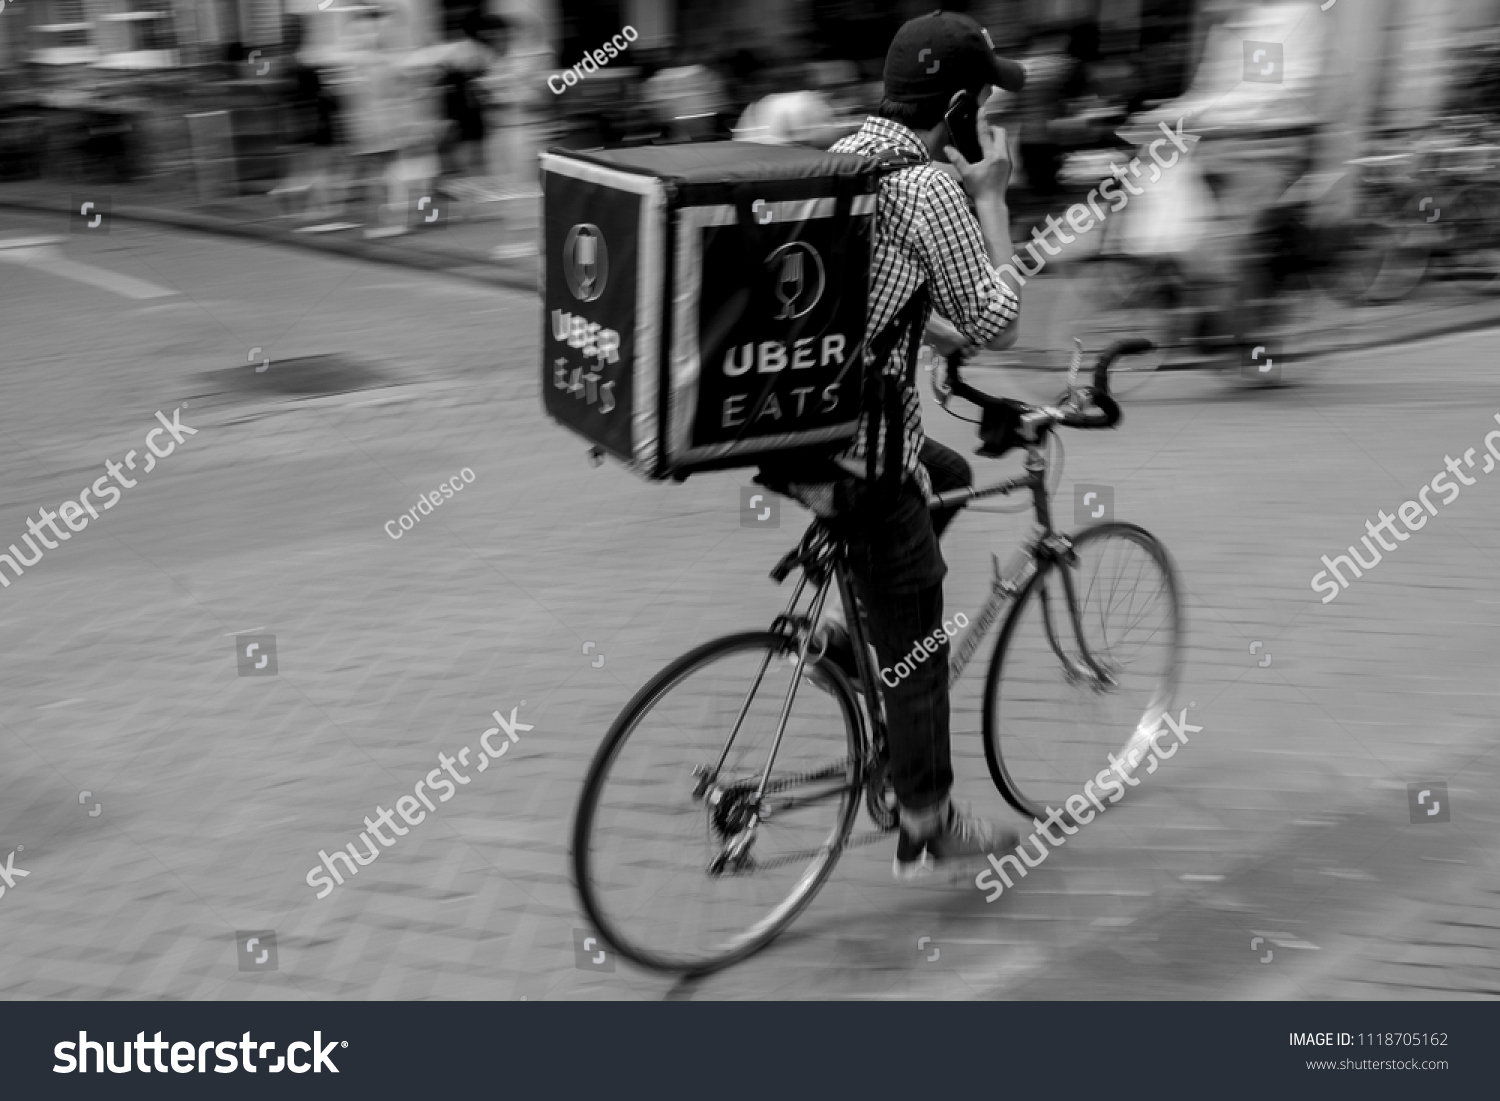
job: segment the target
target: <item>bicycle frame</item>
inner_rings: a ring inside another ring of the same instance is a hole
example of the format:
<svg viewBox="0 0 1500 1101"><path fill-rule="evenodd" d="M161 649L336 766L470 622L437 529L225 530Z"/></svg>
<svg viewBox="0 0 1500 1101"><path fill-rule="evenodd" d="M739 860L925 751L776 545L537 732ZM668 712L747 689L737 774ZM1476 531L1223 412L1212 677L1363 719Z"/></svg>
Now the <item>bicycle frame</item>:
<svg viewBox="0 0 1500 1101"><path fill-rule="evenodd" d="M731 863L737 868L746 858L761 818L761 806L798 688L809 665L824 655L808 653L832 584L837 584L843 607L857 611L847 617L850 638L867 703L881 699L880 686L885 683L874 664L852 578L838 542L819 519L807 530L797 548L785 557L771 575L779 582L794 565L803 571L783 613L774 622L772 630L786 633L797 645L796 667L781 707L770 751L757 783L754 801L756 808L743 831L730 839L708 868L712 874L722 873ZM948 669L950 688L961 677L975 653L1011 602L1024 592L1044 563L1069 563L1072 543L1053 529L1042 439L1026 446L1025 475L989 486L956 490L930 497L930 510L1030 489L1040 533L1023 545L1015 570L1002 572L996 555L991 588L986 600L954 646ZM1068 654L1059 637L1045 593L1040 604L1050 646L1070 675L1112 684L1114 680L1088 648L1072 574L1066 569L1060 571L1070 620L1083 664ZM856 708L865 760L856 774L868 786L877 775L887 735L883 707ZM702 796L714 785L774 656L766 653L713 769L700 774L695 794ZM811 581L815 589L803 615L797 610ZM841 789L831 789L820 797L838 795Z"/></svg>

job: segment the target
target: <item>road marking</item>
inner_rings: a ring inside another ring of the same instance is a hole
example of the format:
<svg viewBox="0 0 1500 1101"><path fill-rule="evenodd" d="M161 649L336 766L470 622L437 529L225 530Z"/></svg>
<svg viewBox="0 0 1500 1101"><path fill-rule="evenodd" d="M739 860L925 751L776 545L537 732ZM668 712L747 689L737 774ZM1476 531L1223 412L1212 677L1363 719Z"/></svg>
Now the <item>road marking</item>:
<svg viewBox="0 0 1500 1101"><path fill-rule="evenodd" d="M61 243L61 237L33 237L31 238L6 238L0 239L0 249L17 248L34 248Z"/></svg>
<svg viewBox="0 0 1500 1101"><path fill-rule="evenodd" d="M38 710L49 710L69 706L78 702L82 702L83 698L70 698L44 705L40 705L35 708Z"/></svg>
<svg viewBox="0 0 1500 1101"><path fill-rule="evenodd" d="M175 296L178 292L132 277L69 259L62 255L55 246L56 238L16 238L0 240L0 260L22 264L64 278L96 287L124 297L138 300Z"/></svg>

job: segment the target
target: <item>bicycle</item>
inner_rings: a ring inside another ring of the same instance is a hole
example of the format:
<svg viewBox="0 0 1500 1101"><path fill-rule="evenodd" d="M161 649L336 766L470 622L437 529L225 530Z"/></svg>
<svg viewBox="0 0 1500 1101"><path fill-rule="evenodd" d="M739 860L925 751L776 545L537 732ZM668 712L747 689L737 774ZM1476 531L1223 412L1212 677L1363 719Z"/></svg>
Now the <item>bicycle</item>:
<svg viewBox="0 0 1500 1101"><path fill-rule="evenodd" d="M672 662L637 692L613 723L590 766L573 824L573 877L587 921L621 956L652 970L698 976L742 960L767 945L809 905L845 849L889 838L900 817L886 773L886 728L878 689L891 669L876 670L840 540L820 516L770 573L776 584L802 571L788 604L768 630L739 632L704 643ZM1067 536L1053 530L1045 448L1055 425L1099 429L1117 424L1121 412L1109 392L1109 368L1117 357L1150 351L1148 340L1117 343L1097 359L1091 389L1075 386L1079 357L1060 405L1034 406L981 393L963 380L957 358L933 385L945 410L955 395L983 409L981 455L996 456L1016 446L1026 449L1025 475L985 487L955 490L928 499L934 509L1030 490L1040 532L1024 544L1011 570L995 569L988 598L950 652L949 681L956 682L1007 606L985 685L983 739L989 776L1007 802L1026 817L1046 817L1048 804L1064 807L1065 821L1081 824L1066 803L1117 751L1134 770L1171 704L1179 676L1182 621L1175 570L1166 549L1140 526L1108 521ZM813 646L830 588L835 584L844 603L859 676L857 687ZM862 804L876 829L850 838Z"/></svg>
<svg viewBox="0 0 1500 1101"><path fill-rule="evenodd" d="M1108 326L1108 314L1128 314L1132 329L1146 331L1163 351L1161 360L1118 379L1117 390L1130 394L1159 374L1237 365L1246 381L1275 381L1280 375L1262 375L1266 362L1257 355L1296 341L1332 298L1352 307L1393 303L1411 294L1423 279L1434 239L1407 176L1410 153L1352 159L1335 172L1313 173L1311 144L1294 154L1299 164L1294 183L1255 221L1230 307L1219 292L1190 273L1185 258L1194 253L1159 225L1139 225L1140 206L1129 208L1105 223L1099 253L1083 258L1075 284L1081 312ZM1223 173L1205 173L1190 162L1172 171L1185 174L1189 209L1217 210ZM1233 141L1311 142L1315 129L1304 126L1235 130ZM1348 215L1334 223L1320 222L1315 209L1338 187L1356 191ZM1119 137L1141 146L1141 158L1158 131L1122 126ZM1230 140L1219 128L1198 127L1195 135L1209 141Z"/></svg>
<svg viewBox="0 0 1500 1101"><path fill-rule="evenodd" d="M1492 181L1500 161L1500 130L1481 117L1455 116L1447 119L1441 131L1421 141L1423 171L1417 180L1412 202L1433 234L1432 248L1436 278L1458 283L1477 293L1490 293L1500 281L1500 186Z"/></svg>

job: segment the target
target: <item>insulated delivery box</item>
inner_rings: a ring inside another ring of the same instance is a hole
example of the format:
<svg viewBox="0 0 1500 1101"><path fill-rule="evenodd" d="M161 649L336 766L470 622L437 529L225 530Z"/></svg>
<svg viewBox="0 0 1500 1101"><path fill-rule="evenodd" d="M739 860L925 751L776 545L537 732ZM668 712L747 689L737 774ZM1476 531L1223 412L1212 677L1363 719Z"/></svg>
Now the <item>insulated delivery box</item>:
<svg viewBox="0 0 1500 1101"><path fill-rule="evenodd" d="M876 193L891 165L853 155L735 141L585 152L551 150L542 156L544 217L543 406L553 418L649 479L683 478L695 471L755 465L759 459L803 447L835 448L853 439L861 407L862 366Z"/></svg>

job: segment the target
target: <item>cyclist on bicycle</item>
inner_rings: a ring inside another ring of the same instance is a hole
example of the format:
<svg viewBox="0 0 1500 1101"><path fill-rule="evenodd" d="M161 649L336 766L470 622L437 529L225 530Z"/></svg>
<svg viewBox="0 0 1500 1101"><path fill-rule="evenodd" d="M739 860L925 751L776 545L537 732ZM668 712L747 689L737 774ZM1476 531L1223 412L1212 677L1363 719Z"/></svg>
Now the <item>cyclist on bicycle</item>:
<svg viewBox="0 0 1500 1101"><path fill-rule="evenodd" d="M1198 242L1180 256L1188 279L1211 308L1209 345L1230 343L1259 335L1254 302L1267 294L1267 230L1275 228L1278 208L1314 157L1313 136L1321 125L1328 22L1314 0L1221 0L1203 13L1211 26L1198 70L1188 91L1131 120L1136 125L1153 128L1157 123L1202 134L1206 139L1192 154L1214 197L1210 218L1190 237Z"/></svg>
<svg viewBox="0 0 1500 1101"><path fill-rule="evenodd" d="M833 145L834 152L903 157L911 163L886 179L879 196L866 348L888 347L883 362L866 361L866 371L880 370L896 391L898 416L860 424L855 445L834 460L793 462L760 472L761 483L786 489L818 511L846 539L857 598L881 668L894 665L919 640L942 635L944 562L937 540L957 509L929 513L927 495L973 484L969 465L957 452L924 437L914 371L919 331L942 354L981 346L1000 351L1015 342L1020 290L1003 280L995 264L1012 254L1006 193L1011 170L1004 130L978 127L983 159L971 164L958 153L945 116L958 93L969 93L981 107L996 85L1017 92L1024 81L1024 69L997 56L986 31L964 14L938 12L906 22L894 38L885 61L883 102L858 132ZM1015 844L981 820L961 814L951 805L947 642L883 695L888 720L890 777L900 808L901 835L892 871L900 879L922 874L939 861L974 856ZM848 633L835 621L824 634L826 657L858 684ZM867 446L875 450L876 483L898 482L894 493L877 493L868 483ZM940 153L955 166L958 179L933 162Z"/></svg>

